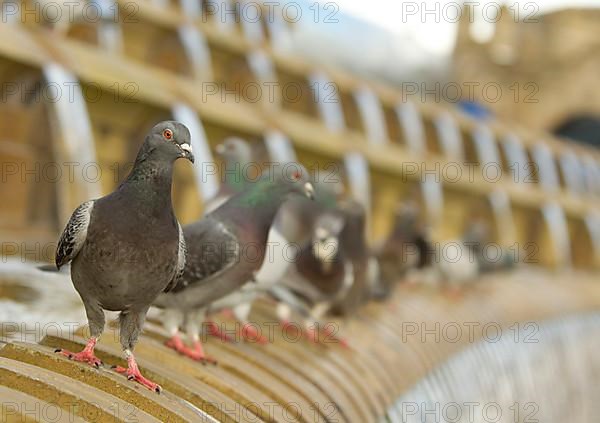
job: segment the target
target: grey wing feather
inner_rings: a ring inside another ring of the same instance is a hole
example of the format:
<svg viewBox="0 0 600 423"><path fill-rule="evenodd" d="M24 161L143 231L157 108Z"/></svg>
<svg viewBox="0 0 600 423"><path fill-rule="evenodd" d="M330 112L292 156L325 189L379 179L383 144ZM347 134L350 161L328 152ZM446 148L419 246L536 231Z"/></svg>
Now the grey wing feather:
<svg viewBox="0 0 600 423"><path fill-rule="evenodd" d="M77 256L87 237L87 233L92 211L95 202L91 200L81 204L73 213L60 238L56 251L55 262L58 269L65 264L71 261Z"/></svg>
<svg viewBox="0 0 600 423"><path fill-rule="evenodd" d="M202 222L202 226L198 228L192 234L188 234L187 238L190 250L188 260L186 264L184 274L174 290L174 292L182 290L189 286L197 284L201 284L208 278L216 277L227 270L235 264L239 262L240 248L238 240L221 222L206 219Z"/></svg>
<svg viewBox="0 0 600 423"><path fill-rule="evenodd" d="M179 238L177 262L173 278L171 280L163 292L169 292L176 286L178 282L181 278L183 274L185 269L187 252L187 248L184 235L180 224L178 223L179 234Z"/></svg>

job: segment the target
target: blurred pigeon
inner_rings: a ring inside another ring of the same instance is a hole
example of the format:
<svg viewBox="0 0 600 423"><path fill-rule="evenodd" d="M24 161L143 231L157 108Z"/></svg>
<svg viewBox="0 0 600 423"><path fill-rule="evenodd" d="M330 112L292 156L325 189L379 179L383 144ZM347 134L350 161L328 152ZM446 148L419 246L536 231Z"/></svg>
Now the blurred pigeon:
<svg viewBox="0 0 600 423"><path fill-rule="evenodd" d="M375 251L380 265L381 275L379 282L372 293L375 298L381 300L389 296L396 282L407 276L408 272L413 269L421 269L430 263L432 252L423 226L419 221L419 209L415 202L406 202L400 206L396 212L395 221L392 231L388 237Z"/></svg>
<svg viewBox="0 0 600 423"><path fill-rule="evenodd" d="M377 269L378 265L375 257L371 255L367 242L366 235L366 212L364 207L358 202L354 200L347 200L341 207L342 212L345 222L344 227L340 235L340 244L344 248L346 257L352 263L353 273L353 283L345 296L333 306L332 312L339 315L348 316L354 313L361 304L367 301L370 297L370 292L376 281L372 279L378 275Z"/></svg>
<svg viewBox="0 0 600 423"><path fill-rule="evenodd" d="M318 217L311 232L311 238L300 251L294 262L281 282L271 288L271 293L275 298L283 303L278 306L278 317L286 328L289 322L292 309L303 316L307 335L313 342L318 342L319 323L324 315L328 313L334 303L341 300L346 296L354 281L354 274L352 262L346 257L345 246L340 243L340 235L345 223L341 214L329 211ZM328 331L328 326L324 326L324 330ZM327 334L332 336L332 330Z"/></svg>
<svg viewBox="0 0 600 423"><path fill-rule="evenodd" d="M219 300L212 304L208 313L218 312L224 309L231 309L233 316L241 325L240 337L255 342L264 343L268 342L257 330L255 326L249 323L249 317L252 307L252 303L259 295L267 292L283 278L290 264L287 260L283 259L288 253L291 242L298 243L304 242L307 234L309 235L316 217L324 210L333 210L337 202L340 184L333 182L330 174L324 172L313 174L311 179L314 189L314 197L313 202L303 197L294 197L284 203L280 208L276 216L274 225L270 229L268 239L268 252L260 268L255 275L255 284L246 285L243 290L234 292L231 296ZM226 340L231 339L210 321L209 328L212 334Z"/></svg>
<svg viewBox="0 0 600 423"><path fill-rule="evenodd" d="M442 243L436 248L429 278L433 278L434 282L446 284L450 294L455 296L459 294L462 287L466 284L474 281L484 272L498 269L502 267L488 259L486 250L490 242L490 231L488 223L483 218L474 218L468 225L461 239Z"/></svg>
<svg viewBox="0 0 600 423"><path fill-rule="evenodd" d="M338 204L338 200L343 190L342 184L336 177L329 172L322 171L317 169L313 174L311 180L315 190L314 201L308 201L304 198L294 198L284 204L279 212L275 223L275 227L288 242L293 242L302 245L309 239L316 220L323 212L330 210L335 210Z"/></svg>
<svg viewBox="0 0 600 423"><path fill-rule="evenodd" d="M227 137L221 144L217 145L216 150L217 155L223 159L224 165L223 178L216 195L205 205L205 214L209 213L217 208L233 195L242 191L249 183L248 166L253 160L252 150L249 144L243 139L236 137Z"/></svg>
<svg viewBox="0 0 600 423"><path fill-rule="evenodd" d="M463 237L464 244L469 248L472 255L478 263L479 273L495 272L512 268L517 264L514 254L507 250L492 242L491 231L488 223L482 219L475 219L469 226Z"/></svg>
<svg viewBox="0 0 600 423"><path fill-rule="evenodd" d="M258 181L249 185L244 191L233 196L221 206L198 221L185 227L184 233L188 249L188 255L184 274L171 292L160 295L155 304L160 307L168 309L169 318L164 324L172 337L166 345L193 359L204 361L211 360L206 357L199 339L199 326L202 322L205 309L213 302L235 291L247 282L253 280L255 272L259 269L264 259L268 234L278 209L287 198L293 195L314 196L314 189L308 179L307 171L300 164L290 164L278 175L265 175ZM193 342L193 349L186 347L179 336L179 329L184 323Z"/></svg>
<svg viewBox="0 0 600 423"><path fill-rule="evenodd" d="M252 149L246 141L237 137L229 137L216 147L216 152L224 161L223 179L217 194L205 207L205 215L217 208L232 196L244 190L253 180L249 174L248 165L252 163L254 157ZM209 308L200 311L197 316L198 320L205 314L210 314L231 309L235 318L242 324L240 335L244 338L263 343L267 340L258 334L254 326L249 323L248 318L253 301L258 295L259 288L254 284L245 284L242 289L212 303ZM229 339L214 323L209 321L209 327L211 333L224 339ZM278 240L273 240L270 232L269 245L275 244Z"/></svg>
<svg viewBox="0 0 600 423"><path fill-rule="evenodd" d="M102 198L85 202L74 211L59 241L56 253L56 266L59 268L71 261L71 279L84 304L91 336L83 352L75 353L64 350L56 350L71 359L98 366L102 363L94 354L94 348L105 324L104 310L120 311L120 339L128 364L128 369L116 369L149 389L160 392L160 386L142 376L132 352L142 328L149 305L161 292L173 288L184 267L185 261L185 243L182 231L173 212L171 200L173 165L177 158L186 158L193 162L189 130L179 122L167 121L157 124L151 129L139 151L132 170L126 180L112 193Z"/></svg>

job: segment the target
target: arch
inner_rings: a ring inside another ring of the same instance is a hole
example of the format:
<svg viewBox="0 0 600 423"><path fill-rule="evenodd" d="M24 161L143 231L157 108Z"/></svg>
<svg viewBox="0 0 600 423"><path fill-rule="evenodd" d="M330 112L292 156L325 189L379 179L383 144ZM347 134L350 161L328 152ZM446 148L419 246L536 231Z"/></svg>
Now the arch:
<svg viewBox="0 0 600 423"><path fill-rule="evenodd" d="M310 84L316 91L315 96L320 117L327 129L333 132L342 132L346 127L344 116L340 103L339 92L336 90L332 92L330 88L333 83L324 72L316 71L309 76Z"/></svg>
<svg viewBox="0 0 600 423"><path fill-rule="evenodd" d="M344 166L352 198L360 203L365 207L366 217L367 233L370 233L371 209L371 190L369 166L367 161L361 153L355 152L347 152L344 157Z"/></svg>
<svg viewBox="0 0 600 423"><path fill-rule="evenodd" d="M434 125L442 153L447 159L462 162L465 160L463 141L458 125L454 117L448 111L444 111L434 116Z"/></svg>
<svg viewBox="0 0 600 423"><path fill-rule="evenodd" d="M492 164L496 164L501 172L501 164L499 152L492 132L486 124L479 124L472 130L472 137L479 164L482 167Z"/></svg>
<svg viewBox="0 0 600 423"><path fill-rule="evenodd" d="M496 190L489 193L488 198L496 225L497 238L499 243L504 246L508 246L514 243L517 238L516 235L516 229L509 197L505 191L500 190Z"/></svg>
<svg viewBox="0 0 600 423"><path fill-rule="evenodd" d="M566 189L573 194L583 194L585 191L585 177L581 162L575 153L571 150L567 150L560 155L559 160L559 166L562 178Z"/></svg>
<svg viewBox="0 0 600 423"><path fill-rule="evenodd" d="M275 94L273 100L270 97L269 85L278 81L274 65L269 56L261 50L252 50L247 55L247 60L251 71L256 79L261 84L262 98L261 103L268 108L281 108L281 103L281 91L275 89Z"/></svg>
<svg viewBox="0 0 600 423"><path fill-rule="evenodd" d="M395 108L396 117L401 127L404 142L412 154L420 155L424 154L426 150L425 131L422 118L414 103L410 100L398 102Z"/></svg>
<svg viewBox="0 0 600 423"><path fill-rule="evenodd" d="M389 137L386 126L384 114L381 102L378 96L369 88L363 85L355 90L353 93L354 100L357 104L362 121L362 125L369 142L375 145L387 144Z"/></svg>
<svg viewBox="0 0 600 423"><path fill-rule="evenodd" d="M591 241L594 247L594 266L596 269L600 268L600 216L597 214L591 214L585 217L585 223L590 236Z"/></svg>
<svg viewBox="0 0 600 423"><path fill-rule="evenodd" d="M548 203L542 207L542 214L551 238L554 257L553 263L558 267L565 267L571 265L571 247L569 233L566 216L562 207L556 203Z"/></svg>
<svg viewBox="0 0 600 423"><path fill-rule="evenodd" d="M73 87L72 95L66 95L62 90L56 92L57 96L49 99L54 115L56 125L51 126L54 132L55 139L60 140L62 149L55 143L56 150L55 154L59 161L66 162L80 163L84 166L92 165L97 166L96 148L92 132L90 120L85 100L78 79L70 72L57 63L48 63L42 70L45 80L50 84L54 84L59 87ZM75 172L75 191L65 186L59 191L59 214L66 221L74 208L83 202L91 198L97 198L101 196L102 192L100 180L94 181L85 177L83 172Z"/></svg>
<svg viewBox="0 0 600 423"><path fill-rule="evenodd" d="M191 43L190 28L181 30L179 26L175 27L164 25L159 25L139 15L134 23L123 20L120 26L122 33L123 47L122 52L125 57L181 75L194 77L197 70L194 63L195 55L191 54L185 43ZM201 43L194 41L191 46L200 47Z"/></svg>
<svg viewBox="0 0 600 423"><path fill-rule="evenodd" d="M600 148L600 117L589 115L582 115L580 116L574 116L564 119L562 123L556 126L552 132L556 135L574 140Z"/></svg>
<svg viewBox="0 0 600 423"><path fill-rule="evenodd" d="M219 177L216 173L208 172L206 166L215 162L211 152L205 130L199 117L196 112L183 102L172 106L172 112L174 119L184 123L188 128L190 132L192 146L196 160L195 165L193 169L197 188L204 203L214 197L218 191L219 183Z"/></svg>
<svg viewBox="0 0 600 423"><path fill-rule="evenodd" d="M270 159L278 163L284 164L290 162L297 162L297 157L294 148L289 138L281 132L277 130L270 130L265 133L264 140Z"/></svg>
<svg viewBox="0 0 600 423"><path fill-rule="evenodd" d="M241 24L243 34L249 42L256 46L260 46L265 44L266 38L262 20L263 11L260 4L253 0L238 0L238 18ZM243 16L243 9L251 5L258 8L258 20L250 20L247 16ZM270 17L266 18L270 20Z"/></svg>
<svg viewBox="0 0 600 423"><path fill-rule="evenodd" d="M537 167L540 187L548 192L557 192L560 187L559 179L555 161L551 151L547 144L539 142L532 147L532 157Z"/></svg>
<svg viewBox="0 0 600 423"><path fill-rule="evenodd" d="M522 143L517 135L510 133L505 135L501 141L501 147L506 159L506 167L511 175L512 177L512 181L517 184L523 184L529 182L528 175L526 171L528 164L528 159L526 151Z"/></svg>
<svg viewBox="0 0 600 423"><path fill-rule="evenodd" d="M185 23L178 28L178 34L185 53L191 65L193 76L198 79L209 81L213 79L212 63L209 46L205 36L196 26L189 23Z"/></svg>
<svg viewBox="0 0 600 423"><path fill-rule="evenodd" d="M61 152L60 128L53 128L52 115L55 111L49 100L48 82L41 69L27 66L2 57L0 61L0 81L3 87L0 105L0 166L2 170L2 181L0 185L0 196L3 200L0 209L0 228L12 242L35 239L37 241L55 241L56 234L68 218L65 208L59 201L59 196L66 196L71 194L63 182L68 179L69 168L62 165L67 161L56 155ZM63 91L70 87L57 87Z"/></svg>

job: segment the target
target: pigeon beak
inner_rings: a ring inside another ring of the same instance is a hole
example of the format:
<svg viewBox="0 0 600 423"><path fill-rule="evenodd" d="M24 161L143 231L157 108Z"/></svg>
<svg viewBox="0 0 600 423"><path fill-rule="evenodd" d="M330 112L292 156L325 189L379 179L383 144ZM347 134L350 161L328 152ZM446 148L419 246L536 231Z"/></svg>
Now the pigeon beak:
<svg viewBox="0 0 600 423"><path fill-rule="evenodd" d="M310 182L306 182L304 185L305 194L309 199L314 200L314 188L312 184Z"/></svg>
<svg viewBox="0 0 600 423"><path fill-rule="evenodd" d="M193 164L195 160L193 153L193 151L191 145L187 143L184 143L179 145L180 148L183 152L183 157L188 158L186 159L190 160Z"/></svg>

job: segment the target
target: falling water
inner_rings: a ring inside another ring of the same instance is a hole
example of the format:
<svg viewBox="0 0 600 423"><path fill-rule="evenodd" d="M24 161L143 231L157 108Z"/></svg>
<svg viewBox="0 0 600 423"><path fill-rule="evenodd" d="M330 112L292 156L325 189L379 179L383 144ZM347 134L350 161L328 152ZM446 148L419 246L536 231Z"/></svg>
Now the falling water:
<svg viewBox="0 0 600 423"><path fill-rule="evenodd" d="M408 147L411 152L418 155L423 154L426 148L425 135L422 118L421 117L413 102L409 100L405 101L400 101L395 107L396 116L401 127Z"/></svg>
<svg viewBox="0 0 600 423"><path fill-rule="evenodd" d="M218 172L207 172L208 166L214 166L214 161L203 125L195 111L183 103L179 103L172 107L172 113L175 119L185 124L190 131L192 146L196 162L193 167L197 188L204 203L214 197L218 191L219 183L219 177Z"/></svg>
<svg viewBox="0 0 600 423"><path fill-rule="evenodd" d="M598 354L600 347L600 314L594 313L553 320L534 327L535 331L505 332L498 342L480 341L455 355L431 372L397 400L387 413L388 420L395 423L451 422L472 423L484 422L513 423L538 422L551 423L576 422L580 423L595 422L600 411L598 376L600 372L600 362Z"/></svg>
<svg viewBox="0 0 600 423"><path fill-rule="evenodd" d="M381 103L379 99L372 90L365 86L363 86L354 91L354 99L358 106L366 133L369 142L377 145L381 145L387 143L388 135L383 111Z"/></svg>
<svg viewBox="0 0 600 423"><path fill-rule="evenodd" d="M61 142L63 148L60 148L59 142L55 143L55 157L64 163L70 162L80 164L74 175L77 194L71 201L65 201L68 196L67 189L58 194L62 197L58 203L61 207L60 216L64 221L68 218L74 207L91 198L97 198L101 196L100 175L93 172L100 172L96 157L95 146L89 117L85 101L78 80L74 75L58 64L50 63L43 67L43 74L49 86L57 87L57 90L48 90L51 97L49 101L56 115L55 138Z"/></svg>
<svg viewBox="0 0 600 423"><path fill-rule="evenodd" d="M460 161L464 160L464 153L461 135L456 121L452 115L449 112L445 111L434 117L434 122L438 139L440 140L444 155L452 159Z"/></svg>

